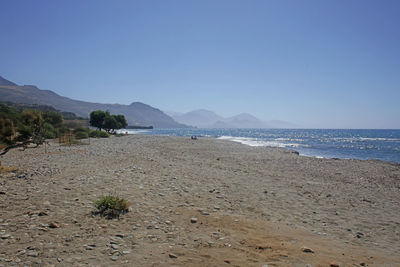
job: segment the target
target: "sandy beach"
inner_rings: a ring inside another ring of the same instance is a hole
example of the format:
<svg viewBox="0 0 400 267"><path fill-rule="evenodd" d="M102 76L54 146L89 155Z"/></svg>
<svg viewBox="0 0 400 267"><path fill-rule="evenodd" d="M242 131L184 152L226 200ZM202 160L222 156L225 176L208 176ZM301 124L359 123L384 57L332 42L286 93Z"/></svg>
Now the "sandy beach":
<svg viewBox="0 0 400 267"><path fill-rule="evenodd" d="M251 147L232 142L207 138L196 140L180 137L163 137L131 135L104 139L91 139L90 145L61 146L56 143L25 151L13 150L1 159L2 165L18 167L16 171L0 175L0 266L396 266L400 266L400 165L388 162L313 158L301 156L289 150L265 147ZM118 219L109 220L92 214L94 201L106 194L114 194L129 200L132 210Z"/></svg>

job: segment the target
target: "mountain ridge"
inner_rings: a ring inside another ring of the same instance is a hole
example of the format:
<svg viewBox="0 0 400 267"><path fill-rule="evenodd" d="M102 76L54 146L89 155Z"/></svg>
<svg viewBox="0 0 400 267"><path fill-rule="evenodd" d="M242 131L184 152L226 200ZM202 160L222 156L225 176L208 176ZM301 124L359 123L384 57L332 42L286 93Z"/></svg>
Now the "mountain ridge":
<svg viewBox="0 0 400 267"><path fill-rule="evenodd" d="M0 100L17 103L45 105L50 105L59 110L68 112L72 112L81 117L88 117L91 111L98 110L107 110L113 114L124 114L130 126L152 126L156 128L183 128L187 127L186 125L179 123L159 109L153 107L147 104L139 102L133 102L129 105L117 104L107 104L90 102L72 99L58 94L50 90L43 90L33 85L26 85L20 86L0 76Z"/></svg>

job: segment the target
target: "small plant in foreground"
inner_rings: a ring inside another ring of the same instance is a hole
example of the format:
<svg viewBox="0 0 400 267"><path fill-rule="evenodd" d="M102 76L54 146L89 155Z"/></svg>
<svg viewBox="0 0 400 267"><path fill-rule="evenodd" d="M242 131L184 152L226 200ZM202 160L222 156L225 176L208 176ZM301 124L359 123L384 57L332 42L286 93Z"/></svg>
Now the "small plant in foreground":
<svg viewBox="0 0 400 267"><path fill-rule="evenodd" d="M110 196L104 196L102 197L98 200L94 202L94 203L96 210L93 214L98 214L102 216L106 217L109 219L115 218L119 218L120 214L123 214L129 211L129 209L130 203L126 200L122 198L114 196L108 195Z"/></svg>

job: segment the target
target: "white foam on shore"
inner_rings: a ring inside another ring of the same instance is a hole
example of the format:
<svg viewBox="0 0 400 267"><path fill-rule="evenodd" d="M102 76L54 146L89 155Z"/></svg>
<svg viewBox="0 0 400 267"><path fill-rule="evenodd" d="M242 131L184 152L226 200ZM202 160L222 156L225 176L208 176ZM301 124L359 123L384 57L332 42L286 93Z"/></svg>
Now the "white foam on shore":
<svg viewBox="0 0 400 267"><path fill-rule="evenodd" d="M362 141L390 141L399 142L400 140L400 139L394 138L374 138L360 137L359 139Z"/></svg>
<svg viewBox="0 0 400 267"><path fill-rule="evenodd" d="M279 141L272 141L260 140L255 138L241 137L225 136L221 136L216 139L227 140L251 146L266 146L271 147L290 148L303 147L307 147L307 145L305 145L297 143L287 143Z"/></svg>
<svg viewBox="0 0 400 267"><path fill-rule="evenodd" d="M366 137L335 137L330 139L342 142L348 142L353 143L351 142L366 141L385 141L396 142L400 142L400 139L396 138L384 138L378 137L374 138Z"/></svg>
<svg viewBox="0 0 400 267"><path fill-rule="evenodd" d="M116 131L119 134L138 134L150 132L149 130L145 130L139 129L135 130L131 129L121 129Z"/></svg>

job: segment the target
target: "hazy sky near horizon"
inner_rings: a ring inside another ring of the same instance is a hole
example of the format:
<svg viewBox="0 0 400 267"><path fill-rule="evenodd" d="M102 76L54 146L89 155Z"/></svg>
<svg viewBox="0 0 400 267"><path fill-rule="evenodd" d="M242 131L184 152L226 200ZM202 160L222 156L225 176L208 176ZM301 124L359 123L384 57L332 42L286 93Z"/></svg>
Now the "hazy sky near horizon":
<svg viewBox="0 0 400 267"><path fill-rule="evenodd" d="M216 0L102 1L98 0L74 1L27 1L1 0L0 5L0 76L19 84L32 84L71 98L95 102L128 104L140 101L165 111L185 112L201 108L212 110L224 116L247 112L265 120L279 119L292 122L306 128L400 128L400 1L340 0L301 0L297 1L275 0Z"/></svg>

